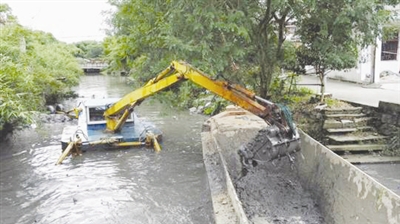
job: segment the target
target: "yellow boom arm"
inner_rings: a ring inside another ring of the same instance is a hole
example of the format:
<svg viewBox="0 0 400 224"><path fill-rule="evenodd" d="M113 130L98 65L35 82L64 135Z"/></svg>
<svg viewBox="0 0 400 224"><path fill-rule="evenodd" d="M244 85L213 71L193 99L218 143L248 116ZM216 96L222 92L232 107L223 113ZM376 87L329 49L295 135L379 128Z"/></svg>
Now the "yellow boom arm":
<svg viewBox="0 0 400 224"><path fill-rule="evenodd" d="M104 114L107 124L107 131L114 132L118 132L124 124L129 116L132 112L135 106L139 105L144 99L172 85L181 81L189 80L223 98L230 101L264 119L268 124L268 129L265 131L266 135L266 140L261 147L255 149L243 147L238 152L241 158L242 162L245 166L257 164L257 161L269 161L287 155L292 162L293 158L289 154L300 150L300 137L292 120L288 108L282 105L278 105L256 96L253 92L246 89L238 85L234 85L224 81L212 80L201 72L185 62L179 62L173 61L171 65L154 78L152 79L142 87L126 95L120 100L107 109Z"/></svg>
<svg viewBox="0 0 400 224"><path fill-rule="evenodd" d="M107 130L113 132L119 131L133 110L135 106L141 103L146 98L172 85L181 81L189 80L223 98L230 101L247 110L263 118L269 117L271 110L272 109L260 104L256 101L256 97L254 93L240 86L230 84L225 81L216 81L209 78L200 71L196 69L186 62L181 62L173 61L171 65L163 71L156 77L152 79L144 86L126 95L120 100L107 109L104 114L107 122ZM263 104L271 102L267 101Z"/></svg>

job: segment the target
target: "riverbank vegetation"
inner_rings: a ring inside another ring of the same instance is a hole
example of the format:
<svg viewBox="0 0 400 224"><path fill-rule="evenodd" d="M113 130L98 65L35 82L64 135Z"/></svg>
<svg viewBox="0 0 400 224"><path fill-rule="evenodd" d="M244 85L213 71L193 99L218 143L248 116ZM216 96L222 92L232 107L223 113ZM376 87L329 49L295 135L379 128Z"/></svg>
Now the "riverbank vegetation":
<svg viewBox="0 0 400 224"><path fill-rule="evenodd" d="M357 61L359 48L373 43L381 31L380 27L389 20L389 13L383 6L399 4L399 0L388 0L384 1L362 0L350 1L340 0L333 3L329 0L310 1L276 0L257 1L195 0L191 1L175 0L169 1L135 0L109 1L116 9L110 18L111 34L104 42L104 54L113 68L126 71L137 81L142 83L167 67L172 60L184 60L210 75L243 85L253 90L260 96L266 98L271 97L273 80L280 75L289 71L304 73L304 65L311 65L321 78L321 83L328 70L352 68ZM186 107L196 96L191 95L187 97L177 97L173 99L186 100L187 103L178 102ZM170 88L174 96L187 93L186 86L182 91Z"/></svg>
<svg viewBox="0 0 400 224"><path fill-rule="evenodd" d="M74 56L78 58L93 59L98 59L102 57L103 55L103 46L102 42L94 41L89 41L81 41L73 44L78 48L78 51L75 51Z"/></svg>
<svg viewBox="0 0 400 224"><path fill-rule="evenodd" d="M360 51L366 47L376 45L376 39L383 35L383 29L393 16L387 6L396 6L400 0L385 0L381 1L367 0L346 1L316 0L303 1L283 0L250 1L202 0L185 1L181 0L162 1L146 0L109 0L116 9L110 18L111 34L104 42L104 55L114 69L126 71L137 82L142 84L167 67L172 60L185 60L212 77L236 83L254 91L257 95L275 102L287 104L296 112L295 117L302 118L301 111L322 103L333 104L333 100L324 100L324 84L327 73L332 70L341 70L353 68L358 64ZM227 102L210 98L208 92L189 83L184 83L178 88L169 88L160 98L177 107L191 107L191 111L202 111L208 114L213 114ZM296 88L295 82L296 76L306 73L306 66L312 67L312 71L319 76L321 84L319 102L308 102L314 93L305 88ZM313 123L306 120L300 121L299 126L312 130Z"/></svg>
<svg viewBox="0 0 400 224"><path fill-rule="evenodd" d="M11 14L11 10L6 4L0 4L0 138L3 138L14 129L31 122L34 111L39 111L43 110L46 103L53 103L69 91L69 87L78 83L81 72L79 65L73 55L77 50L74 46L70 46L55 39L51 34L29 29L18 24L17 19Z"/></svg>

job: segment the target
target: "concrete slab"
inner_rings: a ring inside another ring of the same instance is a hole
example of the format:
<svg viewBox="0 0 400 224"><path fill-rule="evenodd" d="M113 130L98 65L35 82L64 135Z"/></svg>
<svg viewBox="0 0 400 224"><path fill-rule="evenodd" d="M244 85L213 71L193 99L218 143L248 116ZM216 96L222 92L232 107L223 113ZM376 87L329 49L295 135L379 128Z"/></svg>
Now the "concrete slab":
<svg viewBox="0 0 400 224"><path fill-rule="evenodd" d="M393 103L400 104L400 84L393 84L385 83L382 88L363 88L361 84L340 81L336 80L328 79L326 85L326 91L332 93L334 98L346 101L370 106L374 107L378 107L379 101L383 100L389 102ZM301 76L300 84L312 84L319 83L318 77L310 75ZM314 85L306 86L316 92L320 92L320 87Z"/></svg>
<svg viewBox="0 0 400 224"><path fill-rule="evenodd" d="M343 133L354 132L358 130L357 128L339 128L335 129L327 129L325 130L329 133Z"/></svg>
<svg viewBox="0 0 400 224"><path fill-rule="evenodd" d="M354 154L352 155L343 155L342 157L348 161L353 164L367 164L386 163L391 163L396 162L400 163L400 157L387 156L373 155L369 154L365 154L361 155Z"/></svg>
<svg viewBox="0 0 400 224"><path fill-rule="evenodd" d="M330 115L341 114L345 113L348 114L348 113L352 114L356 113L361 113L362 109L362 107L351 107L347 108L325 108L324 111L325 115Z"/></svg>
<svg viewBox="0 0 400 224"><path fill-rule="evenodd" d="M361 135L353 134L350 134L346 135L329 135L326 137L334 141L342 143L349 142L357 142L370 141L374 141L386 139L389 137L385 136L371 134Z"/></svg>
<svg viewBox="0 0 400 224"><path fill-rule="evenodd" d="M382 151L385 147L387 145L381 144L352 144L350 145L327 145L327 147L333 151L337 152L341 152L350 151L348 152L357 151Z"/></svg>
<svg viewBox="0 0 400 224"><path fill-rule="evenodd" d="M365 117L361 118L355 118L351 120L345 119L342 120L338 119L329 119L325 120L323 127L325 129L329 129L348 128L355 128L365 126L367 126L368 121L372 119L370 118Z"/></svg>
<svg viewBox="0 0 400 224"><path fill-rule="evenodd" d="M353 114L349 114L342 113L338 114L326 114L325 116L328 118L332 118L336 119L334 118L343 119L349 119L359 117L364 117L367 115L362 113Z"/></svg>

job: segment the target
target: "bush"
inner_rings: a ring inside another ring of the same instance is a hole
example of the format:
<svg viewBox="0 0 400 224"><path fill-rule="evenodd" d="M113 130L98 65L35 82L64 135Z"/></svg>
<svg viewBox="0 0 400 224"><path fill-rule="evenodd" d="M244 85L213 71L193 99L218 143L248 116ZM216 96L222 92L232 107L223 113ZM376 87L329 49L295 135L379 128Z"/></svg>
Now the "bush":
<svg viewBox="0 0 400 224"><path fill-rule="evenodd" d="M57 99L67 93L70 87L78 83L79 76L82 72L73 54L76 49L74 47L58 41L50 34L39 31L33 31L23 27L14 21L10 21L0 24L0 130L12 130L9 126L17 127L32 122L32 111L44 110L44 106L47 100L52 99Z"/></svg>

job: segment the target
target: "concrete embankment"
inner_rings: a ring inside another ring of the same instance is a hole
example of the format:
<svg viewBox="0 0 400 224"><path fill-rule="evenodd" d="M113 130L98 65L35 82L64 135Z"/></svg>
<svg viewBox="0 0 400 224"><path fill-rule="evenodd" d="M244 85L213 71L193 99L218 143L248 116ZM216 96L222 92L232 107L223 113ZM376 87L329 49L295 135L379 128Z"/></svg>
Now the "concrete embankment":
<svg viewBox="0 0 400 224"><path fill-rule="evenodd" d="M211 118L204 124L202 135L204 162L207 170L210 186L216 223L363 223L387 223L391 224L400 223L400 197L345 160L314 140L306 134L301 132L301 151L296 154L294 163L290 163L287 157L273 163L261 164L243 174L240 159L237 153L238 149L256 136L259 130L267 126L264 121L248 112L238 108L228 108L226 111Z"/></svg>

